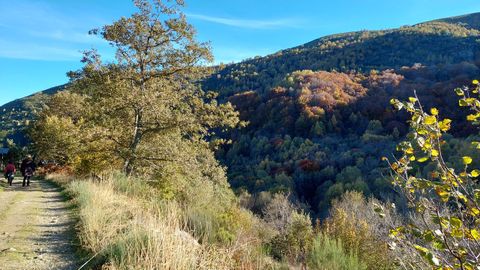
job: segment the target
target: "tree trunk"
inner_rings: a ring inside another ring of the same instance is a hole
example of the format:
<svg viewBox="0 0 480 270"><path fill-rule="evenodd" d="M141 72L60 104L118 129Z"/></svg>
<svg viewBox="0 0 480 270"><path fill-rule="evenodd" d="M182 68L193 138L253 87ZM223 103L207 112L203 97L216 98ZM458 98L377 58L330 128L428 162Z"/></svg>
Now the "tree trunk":
<svg viewBox="0 0 480 270"><path fill-rule="evenodd" d="M129 156L125 159L124 166L124 171L127 176L129 176L132 174L134 167L134 161L135 163L137 149L140 142L143 134L141 130L141 127L143 115L143 109L135 109L135 120L134 129L132 137L132 140L128 150L129 150Z"/></svg>

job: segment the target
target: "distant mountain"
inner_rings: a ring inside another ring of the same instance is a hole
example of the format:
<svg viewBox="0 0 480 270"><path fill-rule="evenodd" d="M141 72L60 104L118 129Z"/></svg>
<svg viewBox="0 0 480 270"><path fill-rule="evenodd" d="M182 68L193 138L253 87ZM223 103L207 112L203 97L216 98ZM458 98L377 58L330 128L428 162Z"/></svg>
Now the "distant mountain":
<svg viewBox="0 0 480 270"><path fill-rule="evenodd" d="M51 95L56 93L64 89L66 85L59 85L61 86L56 86L45 90L39 91L33 94L7 103L1 106L0 107L0 111L2 111L15 108L18 109L23 109L23 107L25 103L25 101L37 95L43 94L47 95Z"/></svg>
<svg viewBox="0 0 480 270"><path fill-rule="evenodd" d="M15 143L22 145L26 143L27 141L24 135L24 129L29 125L34 113L32 110L35 105L34 103L39 101L44 95L51 95L65 88L65 85L61 85L41 91L29 96L15 100L0 106L0 142L4 141L6 138L13 139Z"/></svg>
<svg viewBox="0 0 480 270"><path fill-rule="evenodd" d="M204 88L218 91L226 95L247 90L262 91L280 81L289 73L299 70L324 70L349 71L354 70L364 72L372 70L396 69L420 63L426 66L480 61L480 12L465 15L441 19L395 29L372 31L359 31L326 36L296 47L288 49L263 57L257 57L233 64L219 66L214 74L204 82ZM22 106L24 99L19 99L1 106L0 110ZM64 85L38 92L46 94L52 94L64 88Z"/></svg>
<svg viewBox="0 0 480 270"><path fill-rule="evenodd" d="M436 21L440 22L444 22L454 24L460 24L465 27L467 28L474 29L480 29L480 13L474 13L470 14L452 17L436 20Z"/></svg>
<svg viewBox="0 0 480 270"><path fill-rule="evenodd" d="M263 57L258 57L234 64L223 66L221 70L208 79L205 84L205 88L218 91L225 96L248 90L264 92L286 77L288 73L304 69L348 72L352 70L367 72L371 70L398 69L404 66L411 66L418 63L428 66L450 64L465 62L476 62L480 60L479 48L480 28L480 12L467 15L437 20L394 29L375 31L360 31L326 36L297 47L280 51L274 54Z"/></svg>

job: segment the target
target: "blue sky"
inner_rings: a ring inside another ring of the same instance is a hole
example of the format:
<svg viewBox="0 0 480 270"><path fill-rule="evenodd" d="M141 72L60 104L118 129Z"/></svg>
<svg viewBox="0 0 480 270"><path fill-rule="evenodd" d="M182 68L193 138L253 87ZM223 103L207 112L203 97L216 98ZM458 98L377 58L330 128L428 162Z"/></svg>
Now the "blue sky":
<svg viewBox="0 0 480 270"><path fill-rule="evenodd" d="M338 0L334 1L316 0L187 0L187 6L184 11L191 22L198 29L198 38L203 41L211 41L216 63L236 61L259 55L266 55L279 50L299 45L328 34L366 29L373 30L397 27L434 19L476 12L480 11L480 0L405 0L399 1L365 0ZM107 24L122 16L127 16L135 11L131 0L0 0L0 104L51 87L67 82L66 72L80 68L81 51L96 47L107 58L113 54L107 44L98 38L87 35L88 30Z"/></svg>

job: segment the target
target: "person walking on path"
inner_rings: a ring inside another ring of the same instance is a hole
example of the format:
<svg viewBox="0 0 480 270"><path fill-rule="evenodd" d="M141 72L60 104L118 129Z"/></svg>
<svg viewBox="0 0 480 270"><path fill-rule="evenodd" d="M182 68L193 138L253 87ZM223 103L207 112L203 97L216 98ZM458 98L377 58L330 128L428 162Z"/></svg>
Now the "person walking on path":
<svg viewBox="0 0 480 270"><path fill-rule="evenodd" d="M27 156L22 162L21 167L20 169L23 177L24 177L22 186L29 186L30 182L30 179L33 175L35 171L36 167L31 155L27 155Z"/></svg>
<svg viewBox="0 0 480 270"><path fill-rule="evenodd" d="M13 182L14 176L16 172L16 168L13 161L9 161L7 166L6 166L4 171L5 175L5 177L8 181L8 183L11 187Z"/></svg>

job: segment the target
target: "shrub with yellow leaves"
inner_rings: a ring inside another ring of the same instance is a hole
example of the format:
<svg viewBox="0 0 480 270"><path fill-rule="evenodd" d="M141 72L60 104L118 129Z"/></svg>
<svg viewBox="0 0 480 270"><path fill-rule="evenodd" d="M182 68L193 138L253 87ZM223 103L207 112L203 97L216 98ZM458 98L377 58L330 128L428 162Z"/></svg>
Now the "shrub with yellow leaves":
<svg viewBox="0 0 480 270"><path fill-rule="evenodd" d="M442 153L442 147L445 142L442 137L450 128L452 120L440 118L438 109L432 108L428 111L423 107L416 95L404 103L392 98L391 103L398 110L406 109L411 114L410 126L412 130L407 140L400 143L396 150L403 154L393 160L385 159L389 164L393 172L393 184L402 191L409 204L416 212L410 224L392 229L390 233L392 240L389 247L408 246L435 269L480 269L480 189L477 178L480 174L480 170L471 168L472 158L468 156L462 157L463 167L462 171L456 171L447 164ZM460 98L459 105L463 107L469 107L473 113L466 118L478 126L480 119L479 82L475 80L472 88L466 87L454 90ZM435 168L428 178L423 178L416 173L418 168L425 165L427 161L434 164ZM400 262L405 269L418 269L418 265L412 262L406 263ZM480 149L480 142L473 142L475 148Z"/></svg>

